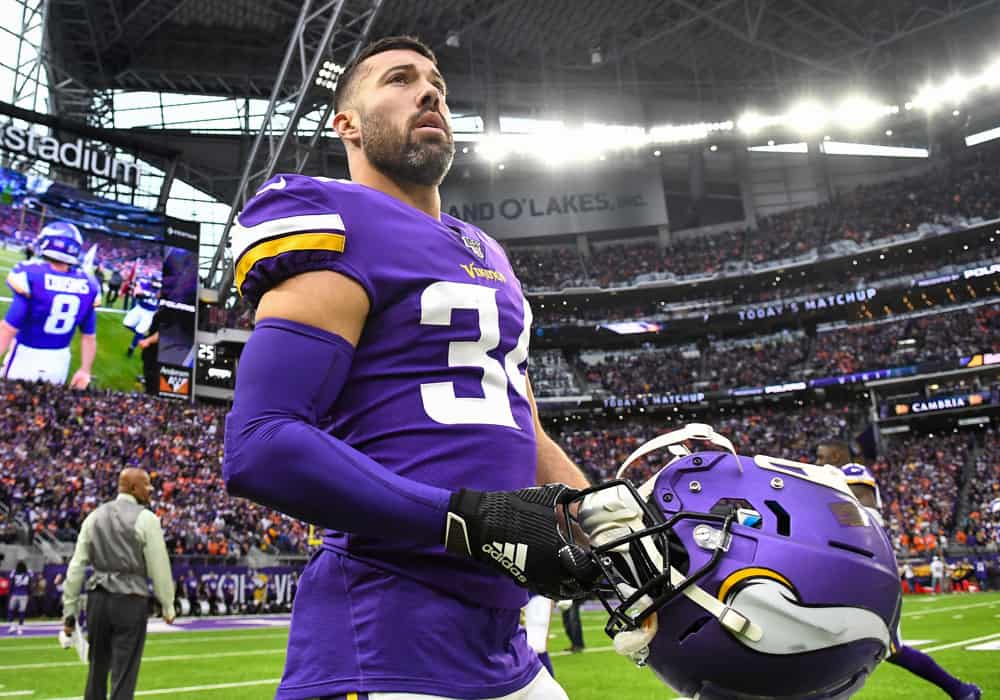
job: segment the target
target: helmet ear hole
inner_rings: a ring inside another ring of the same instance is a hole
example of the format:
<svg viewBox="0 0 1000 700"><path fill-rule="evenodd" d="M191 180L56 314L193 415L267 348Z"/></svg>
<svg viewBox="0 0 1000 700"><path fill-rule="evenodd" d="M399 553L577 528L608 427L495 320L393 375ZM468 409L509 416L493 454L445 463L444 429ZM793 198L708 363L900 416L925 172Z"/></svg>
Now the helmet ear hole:
<svg viewBox="0 0 1000 700"><path fill-rule="evenodd" d="M695 634L699 631L709 622L714 618L706 615L698 618L684 630L678 638L679 643L683 644L687 638Z"/></svg>
<svg viewBox="0 0 1000 700"><path fill-rule="evenodd" d="M763 503L776 515L776 522L777 534L786 537L791 535L791 520L790 515L777 501L771 500L767 500Z"/></svg>

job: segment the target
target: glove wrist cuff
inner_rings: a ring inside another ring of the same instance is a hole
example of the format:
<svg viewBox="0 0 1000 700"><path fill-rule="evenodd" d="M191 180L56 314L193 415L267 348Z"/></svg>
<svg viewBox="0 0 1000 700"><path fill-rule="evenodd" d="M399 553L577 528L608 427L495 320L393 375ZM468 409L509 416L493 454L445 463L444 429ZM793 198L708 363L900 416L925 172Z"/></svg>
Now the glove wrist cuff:
<svg viewBox="0 0 1000 700"><path fill-rule="evenodd" d="M453 493L450 499L449 510L446 516L443 541L446 550L452 553L470 557L474 557L474 553L478 540L477 534L473 530L474 519L483 496L482 492L472 490L462 489Z"/></svg>

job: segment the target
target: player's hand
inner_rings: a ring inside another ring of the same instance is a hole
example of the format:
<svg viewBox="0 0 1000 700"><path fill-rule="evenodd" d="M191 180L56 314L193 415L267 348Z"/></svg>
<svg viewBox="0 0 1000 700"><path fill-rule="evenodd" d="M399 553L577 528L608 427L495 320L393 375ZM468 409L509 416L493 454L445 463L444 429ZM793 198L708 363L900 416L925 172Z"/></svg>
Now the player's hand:
<svg viewBox="0 0 1000 700"><path fill-rule="evenodd" d="M88 387L92 376L87 372L79 368L74 374L70 382L70 389L84 390Z"/></svg>
<svg viewBox="0 0 1000 700"><path fill-rule="evenodd" d="M464 489L452 495L445 532L445 546L448 551L490 564L522 586L554 599L579 597L589 592L600 575L599 569L581 547L566 542L559 534L556 506L570 501L578 492L560 484L550 485L513 491L481 492Z"/></svg>
<svg viewBox="0 0 1000 700"><path fill-rule="evenodd" d="M164 622L169 625L173 624L176 618L175 614L170 616L164 615L163 618Z"/></svg>

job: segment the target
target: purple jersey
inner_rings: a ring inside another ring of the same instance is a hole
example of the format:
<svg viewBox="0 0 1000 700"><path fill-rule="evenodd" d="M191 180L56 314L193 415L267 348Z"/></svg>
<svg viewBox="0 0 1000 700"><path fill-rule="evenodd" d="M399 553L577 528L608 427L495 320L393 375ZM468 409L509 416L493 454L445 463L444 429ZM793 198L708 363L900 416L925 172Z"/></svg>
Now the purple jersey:
<svg viewBox="0 0 1000 700"><path fill-rule="evenodd" d="M7 278L7 284L15 294L15 300L8 311L6 321L19 330L16 337L18 344L41 349L61 349L69 346L77 327L85 334L93 334L96 329L96 306L100 303L99 286L93 278L76 267L64 272L55 271L48 261L32 260L17 264Z"/></svg>
<svg viewBox="0 0 1000 700"><path fill-rule="evenodd" d="M136 303L145 310L155 312L159 304L159 292L152 279L144 278L139 280L136 286L135 295Z"/></svg>
<svg viewBox="0 0 1000 700"><path fill-rule="evenodd" d="M237 287L251 303L282 280L306 271L332 270L350 277L366 290L371 307L346 382L323 428L400 476L445 489L514 490L536 483L536 437L525 381L531 313L502 247L478 228L444 214L440 221L384 193L350 182L283 174L270 181L241 213L233 234ZM512 614L513 627L497 620L489 624L503 629L502 652L516 657L493 668L473 667L467 672L484 684L473 689L452 674L453 685L443 684L411 649L397 655L389 648L362 677L405 673L410 679L369 688L471 697L499 696L522 687L538 669L521 635L517 638L517 612L529 598L526 591L486 565L446 553L441 546L421 548L399 541L330 531L324 539L324 548L360 563L336 575L353 597L366 587L372 572L378 572L380 596L403 609L423 590L429 615L448 617L449 635L427 635L444 657L462 658L460 648L482 629L462 630L450 613L453 606ZM319 563L312 575L303 575L295 612L318 622L340 618L344 593L318 573L337 564ZM293 632L284 687L308 670L297 671L292 659L297 647ZM411 681L418 674L427 679L423 686ZM345 684L346 693L366 689ZM324 685L322 694L340 692ZM355 567L360 580L349 580Z"/></svg>
<svg viewBox="0 0 1000 700"><path fill-rule="evenodd" d="M30 571L22 573L13 573L11 576L11 595L16 596L28 596L30 593L30 587L32 575Z"/></svg>

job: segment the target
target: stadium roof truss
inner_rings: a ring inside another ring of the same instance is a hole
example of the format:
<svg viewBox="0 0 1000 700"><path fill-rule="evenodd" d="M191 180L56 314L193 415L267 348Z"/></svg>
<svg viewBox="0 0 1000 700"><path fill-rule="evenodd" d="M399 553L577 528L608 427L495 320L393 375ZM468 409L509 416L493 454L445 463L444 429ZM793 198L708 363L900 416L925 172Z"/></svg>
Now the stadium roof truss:
<svg viewBox="0 0 1000 700"><path fill-rule="evenodd" d="M244 118L240 133L223 134L151 123L141 134L182 151L177 178L195 178L205 191L237 208L274 168L325 172L343 154L338 141L319 138L328 116L329 91L313 86L317 70L326 58L343 65L368 37L412 32L433 46L448 80L452 111L481 116L487 130L498 129L499 113L547 118L597 102L593 95L603 95L611 110L627 95L662 117L664 100L683 100L706 112L703 118L729 117L749 106L766 109L810 91L862 87L899 98L936 71L980 63L1000 23L1000 0L839 0L835 3L818 0L536 0L304 0L16 0L28 8L27 21L45 20L44 61L49 77L51 110L64 118L102 127L114 124L114 94L139 91L244 99L248 115L251 100L268 101L264 120ZM212 263L213 282L221 283L226 254L224 239Z"/></svg>

